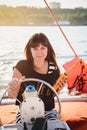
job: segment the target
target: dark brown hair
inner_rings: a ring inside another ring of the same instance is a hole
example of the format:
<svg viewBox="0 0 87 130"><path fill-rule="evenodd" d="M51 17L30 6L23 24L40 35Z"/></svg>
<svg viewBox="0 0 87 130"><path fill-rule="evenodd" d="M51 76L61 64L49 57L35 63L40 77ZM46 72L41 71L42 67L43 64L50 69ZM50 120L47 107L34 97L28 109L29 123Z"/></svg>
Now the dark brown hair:
<svg viewBox="0 0 87 130"><path fill-rule="evenodd" d="M29 40L24 50L25 54L27 60L33 64L33 60L31 52L31 50L29 49L37 47L40 43L41 44L46 47L48 48L48 53L46 59L48 61L53 62L56 66L58 68L56 60L56 56L52 46L51 45L46 35L42 33L37 33L33 35Z"/></svg>

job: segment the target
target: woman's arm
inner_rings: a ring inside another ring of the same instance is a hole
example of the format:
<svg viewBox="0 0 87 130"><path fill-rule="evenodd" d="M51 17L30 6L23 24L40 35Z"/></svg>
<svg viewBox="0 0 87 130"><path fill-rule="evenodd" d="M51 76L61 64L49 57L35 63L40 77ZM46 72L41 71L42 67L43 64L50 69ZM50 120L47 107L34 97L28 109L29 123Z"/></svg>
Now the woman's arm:
<svg viewBox="0 0 87 130"><path fill-rule="evenodd" d="M12 81L9 82L9 88L8 93L8 97L12 99L16 97L17 97L18 93L20 89L21 83L18 81L24 79L26 77L24 76L15 68L14 69L12 77Z"/></svg>

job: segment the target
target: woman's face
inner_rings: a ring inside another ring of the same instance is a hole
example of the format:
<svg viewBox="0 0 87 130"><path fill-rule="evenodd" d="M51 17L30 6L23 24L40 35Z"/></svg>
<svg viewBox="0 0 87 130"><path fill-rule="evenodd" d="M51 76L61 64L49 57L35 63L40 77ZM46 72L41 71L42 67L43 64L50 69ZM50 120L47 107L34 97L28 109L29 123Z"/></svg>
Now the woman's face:
<svg viewBox="0 0 87 130"><path fill-rule="evenodd" d="M35 62L40 62L45 60L46 59L48 50L47 47L43 46L40 42L40 44L38 44L38 46L34 48L31 48L31 51L33 59Z"/></svg>

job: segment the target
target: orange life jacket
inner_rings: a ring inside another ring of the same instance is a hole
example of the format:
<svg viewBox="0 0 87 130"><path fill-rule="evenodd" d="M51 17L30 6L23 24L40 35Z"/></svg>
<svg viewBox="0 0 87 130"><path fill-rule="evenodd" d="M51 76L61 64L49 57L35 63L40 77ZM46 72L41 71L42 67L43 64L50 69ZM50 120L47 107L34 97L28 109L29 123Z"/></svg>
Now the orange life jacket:
<svg viewBox="0 0 87 130"><path fill-rule="evenodd" d="M68 77L67 81L69 92L70 94L72 92L75 87L76 89L79 93L87 93L87 65L84 60L81 59L77 56L75 56L72 60L64 64L63 66L66 71L66 73Z"/></svg>

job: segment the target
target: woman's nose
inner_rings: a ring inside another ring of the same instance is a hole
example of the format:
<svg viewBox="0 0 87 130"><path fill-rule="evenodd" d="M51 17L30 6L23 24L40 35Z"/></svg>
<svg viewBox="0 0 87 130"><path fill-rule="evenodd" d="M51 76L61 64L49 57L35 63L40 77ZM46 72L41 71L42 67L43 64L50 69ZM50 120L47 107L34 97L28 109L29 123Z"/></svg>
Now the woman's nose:
<svg viewBox="0 0 87 130"><path fill-rule="evenodd" d="M41 50L37 50L37 54L39 55L43 53L42 52Z"/></svg>

